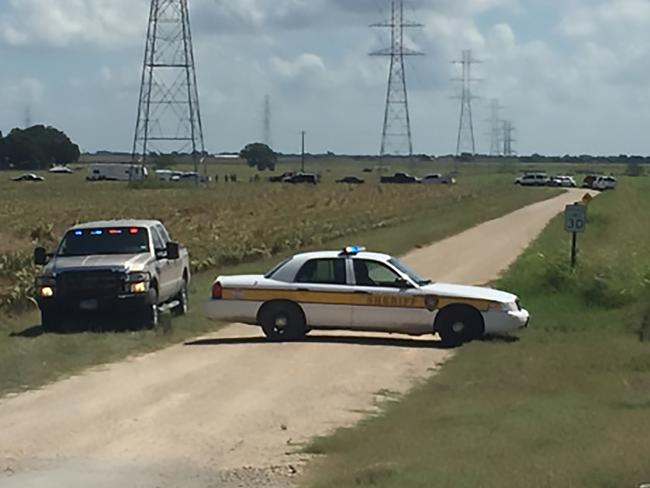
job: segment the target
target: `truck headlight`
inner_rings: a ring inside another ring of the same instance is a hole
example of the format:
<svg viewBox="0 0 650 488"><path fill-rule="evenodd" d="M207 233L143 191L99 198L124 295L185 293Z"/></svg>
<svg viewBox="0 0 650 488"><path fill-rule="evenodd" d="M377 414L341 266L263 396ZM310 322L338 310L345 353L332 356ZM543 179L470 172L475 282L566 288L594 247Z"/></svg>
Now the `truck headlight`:
<svg viewBox="0 0 650 488"><path fill-rule="evenodd" d="M139 294L148 292L150 287L150 277L148 273L140 272L128 273L126 280L127 288L128 292L135 294Z"/></svg>
<svg viewBox="0 0 650 488"><path fill-rule="evenodd" d="M56 288L56 279L49 277L39 277L36 281L36 288L38 296L42 298L50 298L54 297Z"/></svg>

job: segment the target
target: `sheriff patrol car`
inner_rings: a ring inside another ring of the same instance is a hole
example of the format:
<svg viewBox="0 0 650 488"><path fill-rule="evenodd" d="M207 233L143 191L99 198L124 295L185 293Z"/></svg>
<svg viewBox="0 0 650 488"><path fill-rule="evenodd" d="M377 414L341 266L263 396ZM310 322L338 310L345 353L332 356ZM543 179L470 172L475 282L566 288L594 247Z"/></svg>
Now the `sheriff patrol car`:
<svg viewBox="0 0 650 488"><path fill-rule="evenodd" d="M397 259L388 255L368 252L363 248L353 246L343 250L298 254L282 262L265 275L219 276L213 284L212 299L207 306L207 315L214 320L232 321L261 326L268 339L274 341L285 341L301 339L312 329L330 329L398 333L413 335L438 334L447 345L459 345L490 333L513 331L528 326L529 313L520 307L518 299L515 295L487 288L435 283L424 279Z"/></svg>

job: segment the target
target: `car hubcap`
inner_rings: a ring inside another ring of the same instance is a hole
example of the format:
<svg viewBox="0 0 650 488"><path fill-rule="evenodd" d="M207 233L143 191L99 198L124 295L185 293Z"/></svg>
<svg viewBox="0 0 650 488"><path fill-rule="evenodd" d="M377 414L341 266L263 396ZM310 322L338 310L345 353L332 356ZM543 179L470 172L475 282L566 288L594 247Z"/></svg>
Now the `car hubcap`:
<svg viewBox="0 0 650 488"><path fill-rule="evenodd" d="M288 324L288 321L286 317L282 316L278 316L275 320L275 328L280 331L286 328Z"/></svg>
<svg viewBox="0 0 650 488"><path fill-rule="evenodd" d="M459 334L463 333L465 329L465 324L461 322L457 322L452 325L452 329L454 333Z"/></svg>

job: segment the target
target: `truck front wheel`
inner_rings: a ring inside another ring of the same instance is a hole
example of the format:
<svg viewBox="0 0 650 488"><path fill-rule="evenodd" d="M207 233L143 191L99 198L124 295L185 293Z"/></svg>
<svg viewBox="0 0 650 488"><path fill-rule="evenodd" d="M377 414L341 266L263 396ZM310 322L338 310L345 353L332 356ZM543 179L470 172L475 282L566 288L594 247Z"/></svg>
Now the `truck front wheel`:
<svg viewBox="0 0 650 488"><path fill-rule="evenodd" d="M64 316L60 311L56 310L49 309L41 310L41 326L44 332L49 333L57 333L65 331L64 323Z"/></svg>
<svg viewBox="0 0 650 488"><path fill-rule="evenodd" d="M141 313L140 326L147 329L153 329L157 327L159 322L159 318L158 295L157 290L151 289L148 299L144 305L144 307Z"/></svg>

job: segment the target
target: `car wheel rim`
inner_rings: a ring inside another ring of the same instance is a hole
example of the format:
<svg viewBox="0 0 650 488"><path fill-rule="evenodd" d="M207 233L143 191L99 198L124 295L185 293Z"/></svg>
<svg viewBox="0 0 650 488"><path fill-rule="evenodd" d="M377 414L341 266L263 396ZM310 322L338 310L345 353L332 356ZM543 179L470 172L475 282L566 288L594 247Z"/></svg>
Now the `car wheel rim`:
<svg viewBox="0 0 650 488"><path fill-rule="evenodd" d="M465 330L465 324L462 322L457 322L452 325L452 331L456 334L462 334Z"/></svg>
<svg viewBox="0 0 650 488"><path fill-rule="evenodd" d="M152 305L152 325L154 326L158 325L159 318L159 314L157 305Z"/></svg>
<svg viewBox="0 0 650 488"><path fill-rule="evenodd" d="M183 288L182 295L182 301L183 299L182 308L183 312L186 313L188 312L188 298L187 289L185 288Z"/></svg>
<svg viewBox="0 0 650 488"><path fill-rule="evenodd" d="M274 321L274 327L276 331L282 333L286 328L288 324L288 320L286 316L277 316Z"/></svg>

